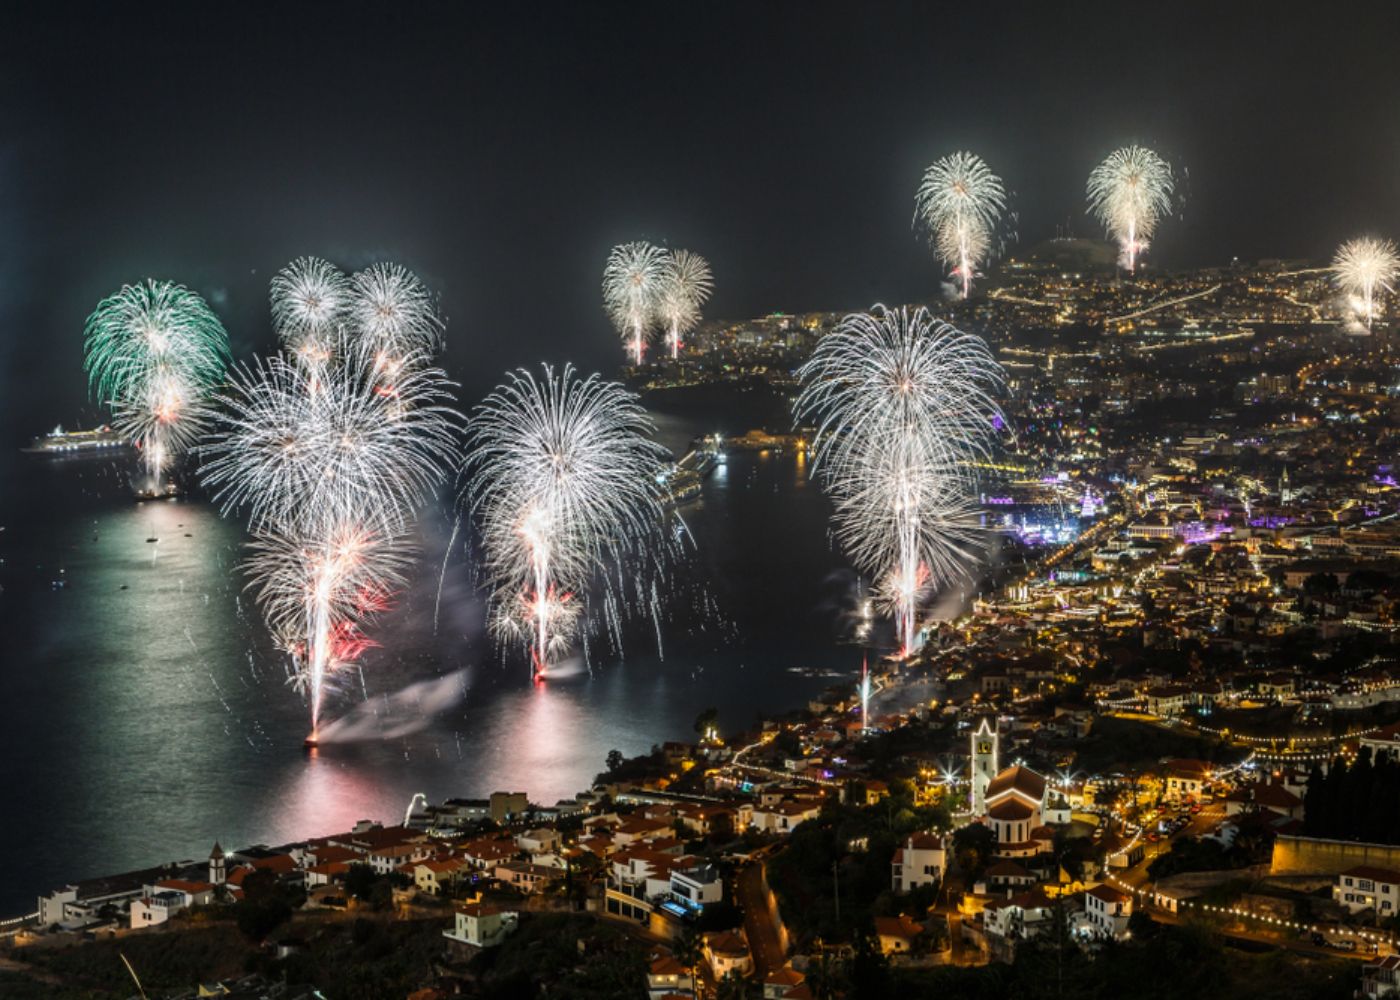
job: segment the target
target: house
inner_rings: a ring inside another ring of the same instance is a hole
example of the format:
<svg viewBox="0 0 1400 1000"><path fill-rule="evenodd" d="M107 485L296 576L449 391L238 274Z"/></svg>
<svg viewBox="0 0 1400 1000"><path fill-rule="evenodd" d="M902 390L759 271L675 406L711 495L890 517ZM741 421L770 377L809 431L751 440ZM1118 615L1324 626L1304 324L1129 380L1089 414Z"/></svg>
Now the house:
<svg viewBox="0 0 1400 1000"><path fill-rule="evenodd" d="M913 950L915 941L924 930L923 926L906 915L902 914L896 917L874 917L875 931L883 955L908 954Z"/></svg>
<svg viewBox="0 0 1400 1000"><path fill-rule="evenodd" d="M461 904L456 907L454 927L442 933L448 940L478 948L489 948L501 944L505 938L518 927L519 912L482 903Z"/></svg>
<svg viewBox="0 0 1400 1000"><path fill-rule="evenodd" d="M694 983L691 971L670 955L661 955L652 961L648 970L648 993L651 1000L660 1000L664 997L673 996L694 996Z"/></svg>
<svg viewBox="0 0 1400 1000"><path fill-rule="evenodd" d="M560 873L558 869L520 861L510 861L497 865L494 878L527 894L531 894L542 890L559 877Z"/></svg>
<svg viewBox="0 0 1400 1000"><path fill-rule="evenodd" d="M1190 688L1183 685L1162 685L1148 688L1144 693L1145 707L1150 714L1168 718L1179 716L1184 712L1190 702L1191 694Z"/></svg>
<svg viewBox="0 0 1400 1000"><path fill-rule="evenodd" d="M368 852L365 859L377 875L386 875L405 865L409 865L431 857L434 852L434 846L425 842L406 842L379 847Z"/></svg>
<svg viewBox="0 0 1400 1000"><path fill-rule="evenodd" d="M1400 759L1400 721L1381 728L1375 732L1361 737L1359 742L1361 748L1371 748L1373 760L1379 761L1383 755L1396 759Z"/></svg>
<svg viewBox="0 0 1400 1000"><path fill-rule="evenodd" d="M1263 809L1267 809L1292 819L1301 819L1303 814L1303 803L1301 798L1281 785L1270 782L1259 782L1233 790L1225 798L1225 812L1228 817Z"/></svg>
<svg viewBox="0 0 1400 1000"><path fill-rule="evenodd" d="M1026 889L1035 884L1036 878L1033 874L1015 861L1001 860L988 867L982 875L993 889Z"/></svg>
<svg viewBox="0 0 1400 1000"><path fill-rule="evenodd" d="M1400 872L1373 866L1358 866L1343 871L1334 877L1333 899L1353 914L1368 910L1374 910L1379 918L1394 917L1400 910Z"/></svg>
<svg viewBox="0 0 1400 1000"><path fill-rule="evenodd" d="M58 925L77 926L100 919L100 913L106 907L123 908L132 901L148 894L148 886L157 880L170 874L168 868L153 868L72 883L38 898L39 927Z"/></svg>
<svg viewBox="0 0 1400 1000"><path fill-rule="evenodd" d="M1357 995L1368 1000L1380 1000L1384 998L1400 996L1400 955L1390 955L1373 959L1362 968L1362 982Z"/></svg>
<svg viewBox="0 0 1400 1000"><path fill-rule="evenodd" d="M1132 913L1132 897L1102 883L1085 893L1085 911L1090 925L1098 936L1119 941L1127 935L1128 923Z"/></svg>
<svg viewBox="0 0 1400 1000"><path fill-rule="evenodd" d="M516 836L515 841L517 847L525 853L534 854L557 852L562 843L562 838L556 829L546 827L542 827L526 831Z"/></svg>
<svg viewBox="0 0 1400 1000"><path fill-rule="evenodd" d="M918 832L910 835L903 846L896 849L891 865L892 890L896 893L908 892L920 886L934 884L939 881L946 866L946 849L943 838L939 835L928 832Z"/></svg>
<svg viewBox="0 0 1400 1000"><path fill-rule="evenodd" d="M141 897L131 903L129 916L131 929L138 929L156 926L166 923L173 916L189 905L189 897L184 893L177 890L160 890Z"/></svg>
<svg viewBox="0 0 1400 1000"><path fill-rule="evenodd" d="M805 975L789 966L785 966L769 972L763 982L763 1000L782 1000L791 996L793 991L805 983Z"/></svg>
<svg viewBox="0 0 1400 1000"><path fill-rule="evenodd" d="M419 891L429 895L440 895L449 890L471 871L471 866L465 859L457 857L441 857L415 862L412 867L413 882Z"/></svg>
<svg viewBox="0 0 1400 1000"><path fill-rule="evenodd" d="M705 958L715 979L721 980L730 975L745 977L753 971L753 962L747 941L742 931L708 932L704 938L703 950Z"/></svg>
<svg viewBox="0 0 1400 1000"><path fill-rule="evenodd" d="M684 868L671 869L669 895L672 900L689 910L703 910L704 906L723 901L724 891L723 875L716 866L706 863Z"/></svg>
<svg viewBox="0 0 1400 1000"><path fill-rule="evenodd" d="M1052 904L1044 892L1037 888L1007 899L985 902L983 909L984 926L988 935L1006 940L1015 939L1028 939L1037 935L1050 919Z"/></svg>
<svg viewBox="0 0 1400 1000"><path fill-rule="evenodd" d="M1211 767L1207 762L1194 759L1177 759L1168 762L1165 767L1164 798L1173 801L1180 801L1186 799L1199 799L1203 794L1211 776Z"/></svg>
<svg viewBox="0 0 1400 1000"><path fill-rule="evenodd" d="M753 824L759 831L786 834L803 822L817 818L820 814L822 805L819 800L805 799L804 800L784 801L755 808L752 814Z"/></svg>

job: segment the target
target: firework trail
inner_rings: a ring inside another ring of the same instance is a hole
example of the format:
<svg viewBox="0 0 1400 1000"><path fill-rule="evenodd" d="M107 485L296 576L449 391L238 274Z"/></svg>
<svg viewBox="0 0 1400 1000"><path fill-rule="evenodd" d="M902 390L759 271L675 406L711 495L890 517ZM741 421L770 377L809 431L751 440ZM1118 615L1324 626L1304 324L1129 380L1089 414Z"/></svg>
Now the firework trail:
<svg viewBox="0 0 1400 1000"><path fill-rule="evenodd" d="M634 364L641 364L647 334L655 319L667 273L667 255L664 250L644 241L621 244L612 250L605 266L603 288L605 308L632 353Z"/></svg>
<svg viewBox="0 0 1400 1000"><path fill-rule="evenodd" d="M993 397L1001 386L1001 372L983 341L936 320L923 307L911 313L877 306L871 313L848 315L830 336L821 339L811 359L798 371L804 386L793 407L797 420L816 424L812 464L834 502L834 531L855 565L874 580L879 603L894 613L904 653L913 651L919 607L937 585L964 575L975 556L976 526L972 464L988 456L1000 411Z"/></svg>
<svg viewBox="0 0 1400 1000"><path fill-rule="evenodd" d="M332 359L348 313L351 300L348 280L340 270L325 260L309 256L299 258L281 270L270 282L270 299L274 325L284 346L303 363L325 364Z"/></svg>
<svg viewBox="0 0 1400 1000"><path fill-rule="evenodd" d="M1400 256L1394 241L1364 236L1345 243L1337 251L1332 266L1333 280L1348 297L1355 313L1364 320L1369 331L1377 311L1376 297L1382 291L1392 291L1396 279L1400 274Z"/></svg>
<svg viewBox="0 0 1400 1000"><path fill-rule="evenodd" d="M90 390L113 410L115 427L140 447L152 489L156 488L165 470L200 433L207 418L207 398L211 387L219 381L229 360L228 339L222 325L201 297L176 283L149 281L134 286L128 285L99 303L85 325L85 368L89 374Z"/></svg>
<svg viewBox="0 0 1400 1000"><path fill-rule="evenodd" d="M939 257L961 281L963 299L969 297L972 277L991 254L996 228L1006 207L1005 193L1001 179L991 171L980 157L966 152L959 152L942 158L927 168L916 196L916 221L921 220L929 234Z"/></svg>
<svg viewBox="0 0 1400 1000"><path fill-rule="evenodd" d="M378 351L362 341L358 347L345 347L335 364L307 366L281 355L237 369L220 400L224 409L218 429L204 449L203 480L225 512L246 510L254 537L247 569L266 618L280 645L293 654L293 681L309 693L314 739L327 681L337 668L353 661L370 644L362 629L400 586L408 555L404 537L419 507L442 481L455 457L460 415L451 407L452 383L420 353L409 353L391 390L382 384Z"/></svg>
<svg viewBox="0 0 1400 1000"><path fill-rule="evenodd" d="M1088 180L1086 191L1090 210L1120 245L1122 265L1130 272L1135 270L1137 259L1146 248L1159 219L1171 211L1174 183L1170 165L1152 150L1134 145L1116 150L1094 169Z"/></svg>
<svg viewBox="0 0 1400 1000"><path fill-rule="evenodd" d="M547 364L540 379L525 369L517 370L475 409L468 423L468 443L464 465L466 503L476 520L491 584L491 624L501 638L524 640L529 645L533 676L541 676L553 660L569 649L589 618L588 591L596 585L602 588L602 615L616 637L619 617L638 605L649 605L644 580L655 573L672 541L665 530L664 451L650 439L651 423L635 395L594 375L581 379L570 365L558 373Z"/></svg>
<svg viewBox="0 0 1400 1000"><path fill-rule="evenodd" d="M682 336L694 328L701 318L700 307L707 301L713 290L713 278L708 262L700 255L687 250L678 250L668 255L658 305L658 313L673 360L677 359Z"/></svg>

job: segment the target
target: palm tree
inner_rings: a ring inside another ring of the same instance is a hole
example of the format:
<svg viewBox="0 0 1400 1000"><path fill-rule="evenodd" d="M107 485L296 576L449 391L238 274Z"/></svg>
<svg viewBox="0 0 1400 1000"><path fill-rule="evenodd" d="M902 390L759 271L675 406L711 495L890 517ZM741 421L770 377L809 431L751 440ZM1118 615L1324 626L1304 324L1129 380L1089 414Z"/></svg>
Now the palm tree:
<svg viewBox="0 0 1400 1000"><path fill-rule="evenodd" d="M679 937L672 942L672 952L677 961L687 969L691 977L693 991L697 999L701 997L701 982L697 972L699 964L703 956L703 948L700 940L693 927L687 926Z"/></svg>

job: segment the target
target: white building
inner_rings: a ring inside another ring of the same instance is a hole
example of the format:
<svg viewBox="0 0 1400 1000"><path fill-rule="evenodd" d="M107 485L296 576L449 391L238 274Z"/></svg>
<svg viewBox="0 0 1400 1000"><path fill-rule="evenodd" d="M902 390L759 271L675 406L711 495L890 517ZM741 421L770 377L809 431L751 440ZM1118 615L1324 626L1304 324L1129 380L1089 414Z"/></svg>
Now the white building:
<svg viewBox="0 0 1400 1000"><path fill-rule="evenodd" d="M672 870L670 874L670 898L689 910L701 910L707 905L723 901L723 875L715 865L699 864L692 867Z"/></svg>
<svg viewBox="0 0 1400 1000"><path fill-rule="evenodd" d="M479 948L489 948L501 944L507 936L518 927L519 912L480 903L458 905L455 915L455 923L453 929L443 932L445 937L451 941Z"/></svg>
<svg viewBox="0 0 1400 1000"><path fill-rule="evenodd" d="M935 884L940 880L946 867L946 848L942 836L927 832L912 833L903 846L896 849L891 866L892 890L896 893L908 892L920 886Z"/></svg>
<svg viewBox="0 0 1400 1000"><path fill-rule="evenodd" d="M1129 919L1132 913L1132 898L1128 895L1118 891L1104 883L1085 892L1085 910L1090 925L1098 936L1120 940L1127 935Z"/></svg>
<svg viewBox="0 0 1400 1000"><path fill-rule="evenodd" d="M1373 866L1358 866L1336 874L1333 890L1333 898L1353 913L1374 909L1380 918L1396 916L1400 909L1400 872Z"/></svg>

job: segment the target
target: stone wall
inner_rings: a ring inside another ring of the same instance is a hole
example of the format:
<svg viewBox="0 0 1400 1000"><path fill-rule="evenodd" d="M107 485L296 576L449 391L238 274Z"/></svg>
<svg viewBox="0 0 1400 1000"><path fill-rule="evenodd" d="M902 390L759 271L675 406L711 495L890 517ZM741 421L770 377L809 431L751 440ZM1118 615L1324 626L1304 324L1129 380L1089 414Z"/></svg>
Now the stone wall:
<svg viewBox="0 0 1400 1000"><path fill-rule="evenodd" d="M1276 875L1311 874L1335 874L1358 865L1366 865L1400 870L1400 845L1389 845L1331 840L1307 837L1279 835L1275 840L1269 873Z"/></svg>

